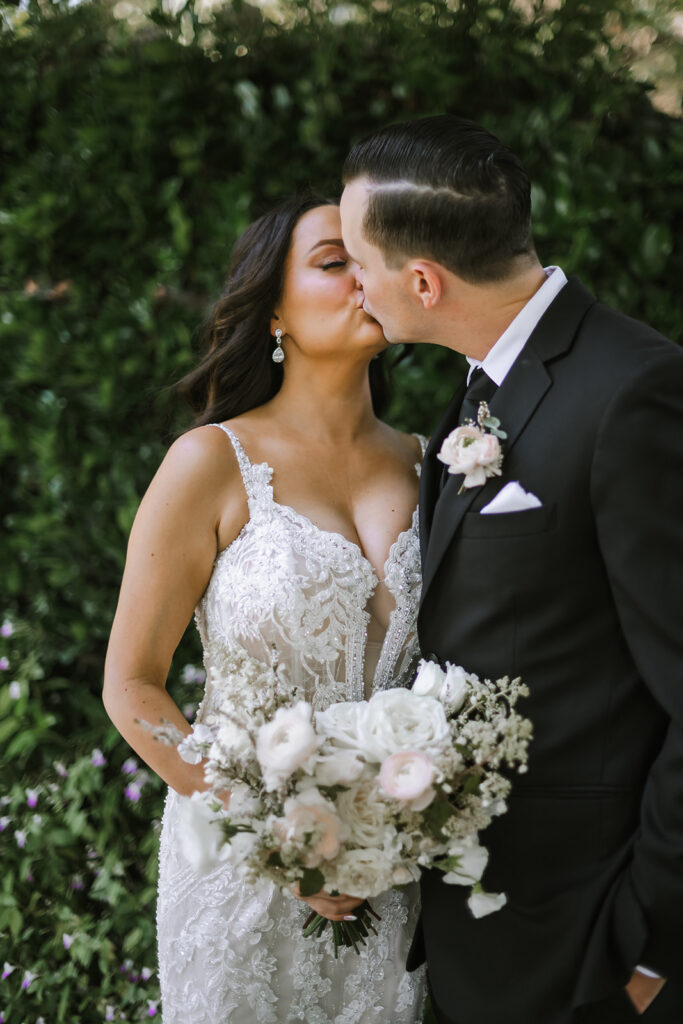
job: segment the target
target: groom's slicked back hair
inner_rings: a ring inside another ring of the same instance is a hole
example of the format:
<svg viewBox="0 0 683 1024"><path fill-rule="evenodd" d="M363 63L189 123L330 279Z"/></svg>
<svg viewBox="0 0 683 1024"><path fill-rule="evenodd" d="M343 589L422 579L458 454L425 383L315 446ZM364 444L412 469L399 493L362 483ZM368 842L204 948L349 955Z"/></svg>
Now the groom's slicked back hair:
<svg viewBox="0 0 683 1024"><path fill-rule="evenodd" d="M388 267L401 267L408 258L426 258L437 262L471 283L500 280L510 275L521 258L535 256L531 231L530 182L521 161L489 131L469 120L452 115L439 115L387 126L356 144L345 161L343 175L345 185L359 178L368 179L370 192L362 228L368 241L380 248Z"/></svg>

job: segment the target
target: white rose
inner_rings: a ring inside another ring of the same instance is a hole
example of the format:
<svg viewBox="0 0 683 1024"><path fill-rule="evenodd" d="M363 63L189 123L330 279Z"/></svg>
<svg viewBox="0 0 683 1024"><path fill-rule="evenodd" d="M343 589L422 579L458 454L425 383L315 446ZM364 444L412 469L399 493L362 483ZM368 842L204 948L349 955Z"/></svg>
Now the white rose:
<svg viewBox="0 0 683 1024"><path fill-rule="evenodd" d="M435 698L416 696L411 690L400 688L377 692L368 703L361 724L361 747L367 759L381 763L392 754L410 750L423 752L434 756L445 749L449 749L451 745L450 731L442 704Z"/></svg>
<svg viewBox="0 0 683 1024"><path fill-rule="evenodd" d="M447 670L439 696L441 701L446 705L450 714L457 713L463 705L470 687L465 670L461 667L447 664Z"/></svg>
<svg viewBox="0 0 683 1024"><path fill-rule="evenodd" d="M317 789L309 788L295 797L288 798L284 805L284 817L274 822L274 830L284 842L293 843L303 854L303 858L307 867L317 867L323 859L328 860L338 855L340 843L347 833L335 810L334 805L323 797Z"/></svg>
<svg viewBox="0 0 683 1024"><path fill-rule="evenodd" d="M316 726L320 735L326 737L336 746L356 750L360 750L360 725L368 703L364 702L341 702L331 705L324 710L316 713Z"/></svg>
<svg viewBox="0 0 683 1024"><path fill-rule="evenodd" d="M387 828L387 819L388 809L386 803L381 799L376 787L372 781L364 780L344 792L339 794L336 801L337 811L342 820L350 827L350 842L359 847L379 847L383 845Z"/></svg>
<svg viewBox="0 0 683 1024"><path fill-rule="evenodd" d="M215 798L206 793L194 792L191 797L180 797L180 823L179 834L180 848L184 857L196 871L202 871L215 865L217 861L224 859L224 837L220 827L221 811L215 809Z"/></svg>
<svg viewBox="0 0 683 1024"><path fill-rule="evenodd" d="M409 884L411 882L420 880L420 871L418 867L399 866L393 870L392 875L393 884L397 886Z"/></svg>
<svg viewBox="0 0 683 1024"><path fill-rule="evenodd" d="M449 849L449 856L456 856L460 859L458 866L444 875L443 881L448 884L455 884L470 885L480 880L488 861L488 850L475 842L472 845Z"/></svg>
<svg viewBox="0 0 683 1024"><path fill-rule="evenodd" d="M344 852L337 862L336 886L339 892L360 898L376 896L393 886L393 871L391 861L382 851L374 849L357 849Z"/></svg>
<svg viewBox="0 0 683 1024"><path fill-rule="evenodd" d="M314 772L317 784L325 786L348 785L358 779L364 770L365 764L360 760L357 751L341 749L318 757Z"/></svg>
<svg viewBox="0 0 683 1024"><path fill-rule="evenodd" d="M412 692L419 696L428 696L438 698L441 693L444 680L444 672L436 662L422 660L419 665L416 678L412 686Z"/></svg>
<svg viewBox="0 0 683 1024"><path fill-rule="evenodd" d="M389 756L382 764L379 775L381 789L392 799L405 803L412 811L420 811L426 808L435 796L435 791L431 785L435 774L434 766L429 756L418 751L404 751Z"/></svg>
<svg viewBox="0 0 683 1024"><path fill-rule="evenodd" d="M311 723L311 707L306 703L301 701L292 707L279 708L271 721L259 728L256 745L256 752L263 773L264 785L267 790L276 789L299 768L303 766L314 753L318 745L318 738Z"/></svg>
<svg viewBox="0 0 683 1024"><path fill-rule="evenodd" d="M474 917L479 918L499 910L506 904L507 900L505 894L497 894L481 892L477 892L472 894L468 900L468 905Z"/></svg>

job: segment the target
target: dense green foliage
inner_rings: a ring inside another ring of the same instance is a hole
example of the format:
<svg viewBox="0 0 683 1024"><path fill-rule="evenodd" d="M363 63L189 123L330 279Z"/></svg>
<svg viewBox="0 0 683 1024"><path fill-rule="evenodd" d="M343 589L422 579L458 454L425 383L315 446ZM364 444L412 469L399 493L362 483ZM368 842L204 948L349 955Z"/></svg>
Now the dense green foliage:
<svg viewBox="0 0 683 1024"><path fill-rule="evenodd" d="M290 0L281 24L236 0L202 27L190 3L181 22L156 10L156 27L132 35L104 6L31 3L22 19L13 14L0 31L0 86L4 99L0 159L0 446L2 485L3 614L16 626L0 654L10 662L0 673L0 762L5 796L0 913L0 959L20 966L0 984L0 1011L7 1020L101 1021L109 1004L132 1020L147 1013L156 988L138 974L154 961L151 899L154 875L150 822L160 814L161 787L150 780L140 801L124 799L121 766L128 754L105 720L99 699L103 655L134 510L171 436L189 422L168 386L195 362L192 334L223 279L232 242L244 226L279 197L309 183L337 193L340 163L354 139L387 121L441 111L461 112L487 124L523 156L533 179L536 231L541 258L577 273L600 297L678 339L683 321L676 293L682 267L673 240L681 235L682 124L658 113L602 39L602 6L567 0L560 10L525 19L509 0L358 2L345 22L332 4ZM393 422L429 432L460 376L460 362L442 350L417 351L397 374ZM197 642L191 630L176 661L196 661ZM25 787L40 788L37 823L27 807ZM173 691L181 702L191 697L174 666ZM27 968L42 975L23 993L19 982ZM104 749L110 765L93 766L90 750ZM67 762L68 779L55 774L54 759ZM62 934L80 936L66 951ZM85 888L69 887L76 874Z"/></svg>

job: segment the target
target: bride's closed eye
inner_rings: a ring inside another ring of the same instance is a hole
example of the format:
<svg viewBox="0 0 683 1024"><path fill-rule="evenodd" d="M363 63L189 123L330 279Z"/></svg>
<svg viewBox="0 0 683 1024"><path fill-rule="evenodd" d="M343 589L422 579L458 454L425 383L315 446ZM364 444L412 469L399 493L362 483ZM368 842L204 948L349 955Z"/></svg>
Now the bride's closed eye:
<svg viewBox="0 0 683 1024"><path fill-rule="evenodd" d="M335 267L341 267L346 266L348 261L345 259L336 259L321 265L321 270L328 270Z"/></svg>

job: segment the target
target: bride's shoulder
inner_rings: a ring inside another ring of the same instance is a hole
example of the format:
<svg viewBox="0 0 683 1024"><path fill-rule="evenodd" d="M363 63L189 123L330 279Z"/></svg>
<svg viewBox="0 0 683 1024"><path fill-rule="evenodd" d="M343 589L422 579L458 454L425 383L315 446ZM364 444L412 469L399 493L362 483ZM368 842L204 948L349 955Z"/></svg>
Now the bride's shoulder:
<svg viewBox="0 0 683 1024"><path fill-rule="evenodd" d="M193 489L210 490L221 490L235 480L239 479L240 471L233 447L224 430L217 428L218 424L208 424L189 429L178 437L170 446L160 468L160 472L166 476L175 478L179 485Z"/></svg>
<svg viewBox="0 0 683 1024"><path fill-rule="evenodd" d="M429 439L418 433L407 433L388 426L385 423L390 440L396 451L412 464L416 461L421 461L427 444Z"/></svg>

